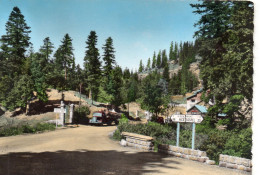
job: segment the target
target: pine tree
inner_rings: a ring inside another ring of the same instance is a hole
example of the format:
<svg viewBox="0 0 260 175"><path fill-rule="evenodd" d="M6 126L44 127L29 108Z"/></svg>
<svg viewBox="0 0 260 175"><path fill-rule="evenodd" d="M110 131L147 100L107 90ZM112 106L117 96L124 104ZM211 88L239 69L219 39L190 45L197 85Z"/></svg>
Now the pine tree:
<svg viewBox="0 0 260 175"><path fill-rule="evenodd" d="M162 58L161 67L163 68L168 64L168 60L166 52L166 50L163 50L162 53Z"/></svg>
<svg viewBox="0 0 260 175"><path fill-rule="evenodd" d="M95 31L91 31L86 42L87 46L86 54L84 58L84 65L86 73L88 88L92 96L92 99L97 99L97 97L99 89L101 74L101 62L100 60L98 48L96 48L97 42L97 36Z"/></svg>
<svg viewBox="0 0 260 175"><path fill-rule="evenodd" d="M173 60L177 60L178 56L179 56L178 53L178 45L175 41L175 46L173 54Z"/></svg>
<svg viewBox="0 0 260 175"><path fill-rule="evenodd" d="M111 72L114 66L115 62L115 57L114 53L115 53L113 46L113 41L111 37L107 38L106 41L105 45L102 46L104 47L102 47L104 51L103 59L105 66L104 64L103 70L105 75L109 75Z"/></svg>
<svg viewBox="0 0 260 175"><path fill-rule="evenodd" d="M230 120L234 120L233 115L239 110L233 110L238 108L238 103L232 101L234 100L240 102L245 97L250 102L252 102L252 90L253 82L252 78L253 70L253 31L254 27L253 22L254 7L252 2L230 1L205 1L201 4L192 4L191 6L197 10L193 12L201 15L200 20L195 24L200 28L195 34L199 46L199 53L202 58L200 67L201 69L201 75L205 89L211 89L211 94L215 99L215 105L211 108L209 108L209 116L215 118L220 111L228 114ZM222 104L223 99L227 97L229 100L227 104ZM240 122L235 122L232 124L236 124ZM243 124L242 117L241 120Z"/></svg>
<svg viewBox="0 0 260 175"><path fill-rule="evenodd" d="M174 54L173 45L173 41L172 41L170 46L169 55L169 60L174 60Z"/></svg>
<svg viewBox="0 0 260 175"><path fill-rule="evenodd" d="M169 75L169 68L168 64L166 64L163 71L163 77L167 82L168 84L170 80Z"/></svg>
<svg viewBox="0 0 260 175"><path fill-rule="evenodd" d="M161 68L161 52L160 50L157 56L157 60L156 64L157 68Z"/></svg>
<svg viewBox="0 0 260 175"><path fill-rule="evenodd" d="M0 42L2 43L1 47L4 59L3 60L4 63L5 61L5 65L1 65L1 67L5 70L4 72L9 75L13 77L21 73L22 69L21 65L24 63L25 59L25 53L30 44L30 39L29 35L30 31L30 27L27 25L23 15L18 7L14 7L12 11L6 24L6 35L1 36Z"/></svg>
<svg viewBox="0 0 260 175"><path fill-rule="evenodd" d="M45 70L44 70L46 65L45 64L45 59L46 57L39 53L34 53L31 60L31 65L30 70L32 74L32 79L34 86L34 91L37 92L37 96L39 100L45 102L48 100L48 95L47 97L46 91L47 87L46 80Z"/></svg>
<svg viewBox="0 0 260 175"><path fill-rule="evenodd" d="M45 60L46 58L46 63L47 63L49 62L49 58L53 51L54 45L53 47L53 43L50 41L49 37L46 37L43 41L44 44L43 45L42 47L41 45L40 52L43 56L44 54Z"/></svg>
<svg viewBox="0 0 260 175"><path fill-rule="evenodd" d="M142 60L140 60L139 68L138 71L139 73L143 72L144 68L143 63L142 65Z"/></svg>
<svg viewBox="0 0 260 175"><path fill-rule="evenodd" d="M156 66L156 53L154 51L152 63L152 68L155 68Z"/></svg>
<svg viewBox="0 0 260 175"><path fill-rule="evenodd" d="M146 68L148 70L152 69L151 68L151 61L149 57L148 60Z"/></svg>
<svg viewBox="0 0 260 175"><path fill-rule="evenodd" d="M71 69L73 64L74 64L74 58L73 49L74 51L72 44L72 40L69 34L65 34L65 35L62 41L61 41L62 43L54 55L55 57L55 62L57 66L58 69L63 69L64 71L64 75L65 81L67 80L68 70L70 70Z"/></svg>

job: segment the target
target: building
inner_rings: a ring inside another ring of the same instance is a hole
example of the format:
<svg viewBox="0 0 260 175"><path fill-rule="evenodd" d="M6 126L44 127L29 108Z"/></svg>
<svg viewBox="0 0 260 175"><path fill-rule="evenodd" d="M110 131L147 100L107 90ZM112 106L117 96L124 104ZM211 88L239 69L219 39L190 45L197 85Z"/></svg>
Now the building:
<svg viewBox="0 0 260 175"><path fill-rule="evenodd" d="M189 109L187 110L187 114L194 115L200 115L204 117L205 116L207 112L207 108L205 106L195 105L193 106Z"/></svg>
<svg viewBox="0 0 260 175"><path fill-rule="evenodd" d="M201 98L201 94L202 96L203 89L200 89L196 91L191 96L187 97L187 103L186 110L187 110L196 105L202 101Z"/></svg>
<svg viewBox="0 0 260 175"><path fill-rule="evenodd" d="M190 115L201 115L203 117L205 116L207 112L207 108L204 106L198 105L194 105L196 106L193 106L185 112ZM223 113L219 113L218 116L219 118L223 118L227 117L227 115Z"/></svg>

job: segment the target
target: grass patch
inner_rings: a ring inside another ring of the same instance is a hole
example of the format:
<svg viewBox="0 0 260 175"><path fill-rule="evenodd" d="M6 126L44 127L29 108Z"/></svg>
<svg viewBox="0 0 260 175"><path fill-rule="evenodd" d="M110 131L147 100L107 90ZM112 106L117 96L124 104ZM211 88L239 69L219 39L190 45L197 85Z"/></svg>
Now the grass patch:
<svg viewBox="0 0 260 175"><path fill-rule="evenodd" d="M31 125L24 125L9 127L4 127L0 128L0 137L10 136L23 134L24 133L36 133L46 131L50 131L55 130L55 124L45 123L37 123L37 124L33 126Z"/></svg>

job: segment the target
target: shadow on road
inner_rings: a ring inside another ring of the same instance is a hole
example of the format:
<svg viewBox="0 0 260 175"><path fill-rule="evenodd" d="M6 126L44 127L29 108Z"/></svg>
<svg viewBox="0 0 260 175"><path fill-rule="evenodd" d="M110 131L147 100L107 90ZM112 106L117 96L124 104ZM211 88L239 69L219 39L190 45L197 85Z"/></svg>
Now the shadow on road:
<svg viewBox="0 0 260 175"><path fill-rule="evenodd" d="M140 175L144 173L159 173L158 167L162 167L174 169L178 168L167 166L168 163L179 164L179 161L167 161L162 159L168 156L166 155L150 152L135 152L131 153L127 152L107 151L97 151L79 150L77 151L62 151L54 152L32 153L28 152L20 153L10 153L6 155L0 155L0 175L35 175L33 174L41 175L89 175L109 174L126 175ZM149 169L152 168L153 170Z"/></svg>

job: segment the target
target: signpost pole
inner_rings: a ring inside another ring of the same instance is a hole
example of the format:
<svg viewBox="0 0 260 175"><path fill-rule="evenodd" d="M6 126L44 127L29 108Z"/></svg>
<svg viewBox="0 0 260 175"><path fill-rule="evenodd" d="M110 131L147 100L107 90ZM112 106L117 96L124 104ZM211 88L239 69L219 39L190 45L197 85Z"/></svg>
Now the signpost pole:
<svg viewBox="0 0 260 175"><path fill-rule="evenodd" d="M177 133L176 142L176 146L179 146L179 141L180 127L180 123L178 121L177 126Z"/></svg>
<svg viewBox="0 0 260 175"><path fill-rule="evenodd" d="M195 125L196 127L195 123L192 123L192 149L194 149L195 141Z"/></svg>

